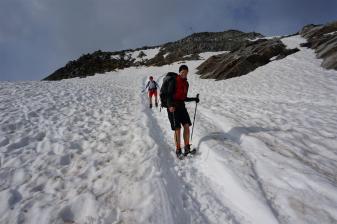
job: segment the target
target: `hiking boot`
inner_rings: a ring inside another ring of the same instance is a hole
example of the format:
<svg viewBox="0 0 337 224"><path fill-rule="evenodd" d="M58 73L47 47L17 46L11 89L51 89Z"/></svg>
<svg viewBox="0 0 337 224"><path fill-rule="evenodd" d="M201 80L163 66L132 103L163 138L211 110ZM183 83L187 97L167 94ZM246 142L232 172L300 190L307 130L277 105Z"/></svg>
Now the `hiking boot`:
<svg viewBox="0 0 337 224"><path fill-rule="evenodd" d="M150 103L149 108L152 108L152 104L151 105Z"/></svg>
<svg viewBox="0 0 337 224"><path fill-rule="evenodd" d="M192 149L191 151L190 145L186 145L184 148L184 156L188 155L189 153L194 154L196 151L196 149Z"/></svg>
<svg viewBox="0 0 337 224"><path fill-rule="evenodd" d="M185 145L184 148L184 156L185 156L190 153L190 145Z"/></svg>
<svg viewBox="0 0 337 224"><path fill-rule="evenodd" d="M176 155L178 159L182 159L184 156L181 149L176 149Z"/></svg>

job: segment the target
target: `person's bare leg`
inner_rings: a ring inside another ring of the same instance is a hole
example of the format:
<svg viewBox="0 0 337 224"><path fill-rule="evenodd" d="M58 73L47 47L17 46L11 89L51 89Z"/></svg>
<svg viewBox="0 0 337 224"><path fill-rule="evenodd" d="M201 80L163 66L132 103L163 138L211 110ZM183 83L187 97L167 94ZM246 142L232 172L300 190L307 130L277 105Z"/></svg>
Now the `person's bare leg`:
<svg viewBox="0 0 337 224"><path fill-rule="evenodd" d="M176 149L180 149L181 148L180 143L180 130L182 129L178 128L180 129L176 129L174 132L174 140L176 145Z"/></svg>
<svg viewBox="0 0 337 224"><path fill-rule="evenodd" d="M158 106L157 93L155 96L155 106L157 107Z"/></svg>
<svg viewBox="0 0 337 224"><path fill-rule="evenodd" d="M152 95L149 95L149 104L151 107L152 103Z"/></svg>
<svg viewBox="0 0 337 224"><path fill-rule="evenodd" d="M189 126L190 128L189 124L185 124L184 126L183 124L184 129L183 134L185 147L187 145L189 145L189 141L190 131Z"/></svg>

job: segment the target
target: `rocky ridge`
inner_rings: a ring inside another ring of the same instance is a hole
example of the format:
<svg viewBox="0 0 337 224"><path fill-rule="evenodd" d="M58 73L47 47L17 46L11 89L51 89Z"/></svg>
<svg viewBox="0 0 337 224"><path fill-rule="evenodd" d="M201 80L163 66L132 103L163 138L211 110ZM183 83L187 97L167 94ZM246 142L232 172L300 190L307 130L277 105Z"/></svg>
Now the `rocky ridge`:
<svg viewBox="0 0 337 224"><path fill-rule="evenodd" d="M250 39L254 39L263 37L261 34L253 32L247 33L235 30L229 30L222 32L209 32L195 33L187 37L177 41L164 44L159 46L145 47L114 52L104 52L99 50L91 54L85 54L76 60L70 61L63 67L57 70L42 80L58 80L70 78L91 76L97 73L103 73L133 66L160 66L178 61L195 60L199 59L199 53L213 51L231 51L239 47L243 44L248 43ZM156 54L150 57L145 52L154 51L157 50Z"/></svg>
<svg viewBox="0 0 337 224"><path fill-rule="evenodd" d="M198 67L198 74L200 74L201 78L210 78L218 80L226 79L236 77L247 74L258 67L266 64L273 60L278 60L298 51L300 49L287 49L285 45L279 40L283 37L279 38L267 39L261 38L248 44L244 44L239 48L227 54L212 56ZM307 43L301 44L302 47L308 47L314 49L318 58L323 59L322 66L327 69L337 69L337 21L322 25L313 25L313 24L303 27L299 34L303 37L307 39Z"/></svg>
<svg viewBox="0 0 337 224"><path fill-rule="evenodd" d="M333 69L337 70L337 21L329 23L323 25L308 25L303 28L300 32L301 36L307 39L307 43L302 44L302 46L311 48L315 50L317 57L323 59L322 66L327 69Z"/></svg>
<svg viewBox="0 0 337 224"><path fill-rule="evenodd" d="M100 50L93 53L83 55L76 60L68 62L65 66L57 70L43 80L58 80L77 77L84 77L93 75L99 73L103 73L134 66L160 66L180 61L196 60L200 59L199 54L204 52L229 51L229 53L220 54L211 57L202 63L198 68L198 74L203 78L209 78L219 80L231 78L245 75L259 67L264 65L274 60L278 60L298 51L300 49L287 49L280 39L284 37L274 38L264 38L261 34L253 32L247 33L235 30L230 30L222 32L209 32L195 33L183 39L157 46L139 48L113 52L104 52ZM302 28L298 34L307 39L308 42L300 46L315 49L318 58L323 58L322 67L329 69L337 69L337 21L322 25L308 25Z"/></svg>
<svg viewBox="0 0 337 224"><path fill-rule="evenodd" d="M222 54L213 56L208 59L200 65L197 69L202 78L210 78L220 80L241 76L249 73L254 70L258 67L266 64L273 60L278 60L283 58L290 54L297 52L300 49L287 49L285 45L281 42L280 38L266 39L261 39L250 41L245 43L237 49L229 53Z"/></svg>

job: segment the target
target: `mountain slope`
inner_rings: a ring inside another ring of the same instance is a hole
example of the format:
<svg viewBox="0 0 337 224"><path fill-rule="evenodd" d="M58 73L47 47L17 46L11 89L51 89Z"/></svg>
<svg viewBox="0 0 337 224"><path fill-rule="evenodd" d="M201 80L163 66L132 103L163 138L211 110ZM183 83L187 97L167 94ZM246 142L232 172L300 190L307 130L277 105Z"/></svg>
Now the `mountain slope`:
<svg viewBox="0 0 337 224"><path fill-rule="evenodd" d="M131 68L80 79L72 79L53 82L1 82L0 138L0 223L72 223L282 223L337 223L337 178L335 172L337 165L336 139L337 72L320 67L321 60L315 58L314 51L298 46L306 40L297 36L281 39L290 48L299 47L300 51L281 60L271 62L244 76L218 82L200 79L195 70L202 60L187 62L189 68L190 96L200 93L201 102L198 107L192 144L198 147L199 153L193 158L180 161L175 158L172 135L166 112L148 108L147 96L141 93L149 75L153 75L161 83L161 78L167 71L176 71L180 63L158 67L147 67ZM188 109L192 118L195 105L190 103Z"/></svg>
<svg viewBox="0 0 337 224"><path fill-rule="evenodd" d="M76 60L68 62L65 66L59 69L44 79L45 80L58 80L70 78L91 76L98 73L103 73L126 68L133 66L160 66L184 60L194 60L199 59L198 53L213 51L230 51L239 47L243 44L248 43L250 39L255 39L263 36L260 34L254 32L246 33L235 30L229 30L222 32L211 32L195 33L187 37L177 41L168 43L158 46L140 48L133 50L132 49L115 52L107 52L97 51L91 54L85 54Z"/></svg>

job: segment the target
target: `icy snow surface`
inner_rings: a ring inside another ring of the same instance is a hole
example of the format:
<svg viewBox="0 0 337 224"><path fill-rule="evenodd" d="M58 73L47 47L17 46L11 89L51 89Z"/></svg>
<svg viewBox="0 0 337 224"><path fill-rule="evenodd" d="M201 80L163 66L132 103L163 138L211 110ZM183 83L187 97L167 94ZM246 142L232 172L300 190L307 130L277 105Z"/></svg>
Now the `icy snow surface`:
<svg viewBox="0 0 337 224"><path fill-rule="evenodd" d="M0 82L0 223L168 223L255 223L259 224L286 223L337 223L337 72L325 70L320 67L321 60L316 59L313 50L302 48L299 52L259 68L245 76L224 81L200 80L195 69L202 61L187 62L189 67L190 96L200 93L200 101L196 116L193 143L199 150L195 157L180 161L175 158L173 140L166 112L148 108L147 95L141 93L149 74L154 75L160 85L164 73L177 70L180 64L176 63L168 66L131 68L88 78L48 82ZM282 40L289 46L297 46L304 40L297 36ZM189 103L187 107L193 120L195 103Z"/></svg>

